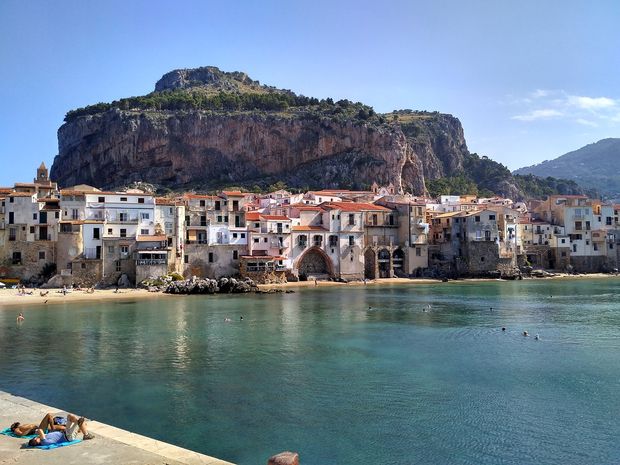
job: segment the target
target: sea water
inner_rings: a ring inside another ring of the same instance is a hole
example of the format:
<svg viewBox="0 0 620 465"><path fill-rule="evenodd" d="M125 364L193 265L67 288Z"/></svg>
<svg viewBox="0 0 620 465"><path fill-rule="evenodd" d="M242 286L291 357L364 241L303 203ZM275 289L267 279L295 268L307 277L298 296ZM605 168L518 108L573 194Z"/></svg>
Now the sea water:
<svg viewBox="0 0 620 465"><path fill-rule="evenodd" d="M299 452L302 465L417 464L620 464L620 282L619 278L499 282L459 282L404 285L325 287L301 289L292 294L169 297L133 302L77 303L27 308L2 307L0 293L0 389L123 428L242 465L264 464L269 456L287 449ZM24 311L26 322L16 325L17 312Z"/></svg>

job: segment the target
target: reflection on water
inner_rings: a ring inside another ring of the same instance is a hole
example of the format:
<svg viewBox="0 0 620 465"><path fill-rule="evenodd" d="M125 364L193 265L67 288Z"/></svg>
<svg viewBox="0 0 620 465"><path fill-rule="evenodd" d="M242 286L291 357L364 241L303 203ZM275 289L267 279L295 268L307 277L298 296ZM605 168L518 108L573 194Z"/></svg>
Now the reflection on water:
<svg viewBox="0 0 620 465"><path fill-rule="evenodd" d="M264 463L271 454L286 449L299 451L304 464L417 463L485 464L508 463L616 463L620 455L617 393L620 387L620 337L619 280L595 280L462 283L427 285L314 289L282 295L183 297L135 302L26 308L26 323L15 325L16 308L0 309L0 388L137 432L242 464ZM542 338L522 337L523 329Z"/></svg>

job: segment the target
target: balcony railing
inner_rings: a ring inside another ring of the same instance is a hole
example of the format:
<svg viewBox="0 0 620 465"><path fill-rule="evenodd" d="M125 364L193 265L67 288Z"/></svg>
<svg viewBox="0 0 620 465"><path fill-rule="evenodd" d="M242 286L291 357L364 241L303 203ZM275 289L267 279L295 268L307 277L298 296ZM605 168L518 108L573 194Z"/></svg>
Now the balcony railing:
<svg viewBox="0 0 620 465"><path fill-rule="evenodd" d="M136 261L136 265L139 266L145 266L162 265L166 265L167 263L167 259L137 259Z"/></svg>

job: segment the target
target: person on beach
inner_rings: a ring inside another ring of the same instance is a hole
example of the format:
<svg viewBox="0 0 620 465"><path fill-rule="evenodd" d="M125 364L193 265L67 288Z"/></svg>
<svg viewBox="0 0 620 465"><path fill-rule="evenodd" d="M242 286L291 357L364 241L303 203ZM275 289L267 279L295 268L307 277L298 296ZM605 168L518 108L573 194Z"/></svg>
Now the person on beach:
<svg viewBox="0 0 620 465"><path fill-rule="evenodd" d="M37 429L52 431L65 431L67 420L65 417L55 416L48 412L43 418L39 424L21 424L20 422L16 422L11 425L10 429L12 433L18 436L23 436L35 434Z"/></svg>
<svg viewBox="0 0 620 465"><path fill-rule="evenodd" d="M74 441L78 438L78 432L81 432L84 440L89 440L94 438L95 436L87 431L85 418L79 418L72 414L68 414L66 426L56 425L56 428L65 428L61 429L52 430L46 434L44 428L37 428L36 431L37 437L31 439L27 444L31 447L48 445ZM51 414L47 414L44 420L49 421Z"/></svg>
<svg viewBox="0 0 620 465"><path fill-rule="evenodd" d="M18 324L22 323L25 319L25 317L24 317L22 312L20 312L19 315L18 315L16 320Z"/></svg>

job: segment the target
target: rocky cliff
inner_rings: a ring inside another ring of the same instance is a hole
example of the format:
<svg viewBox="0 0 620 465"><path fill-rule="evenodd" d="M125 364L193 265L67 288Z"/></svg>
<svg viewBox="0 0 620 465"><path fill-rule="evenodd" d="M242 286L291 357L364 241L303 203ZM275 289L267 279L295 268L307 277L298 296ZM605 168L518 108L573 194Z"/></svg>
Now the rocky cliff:
<svg viewBox="0 0 620 465"><path fill-rule="evenodd" d="M227 186L263 186L280 180L293 187L311 188L332 187L367 188L374 180L383 185L392 182L401 190L422 194L425 190L425 180L448 176L463 169L464 158L468 153L460 122L452 116L436 113L404 111L381 115L375 114L371 107L345 100L335 103L328 99L320 101L262 85L241 73L225 73L210 67L193 70L177 70L163 76L152 94L79 109L67 114L66 123L58 130L59 150L51 170L51 177L63 187L82 183L107 188L116 188L135 181L143 181L175 189L212 189Z"/></svg>

